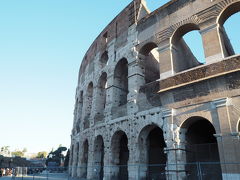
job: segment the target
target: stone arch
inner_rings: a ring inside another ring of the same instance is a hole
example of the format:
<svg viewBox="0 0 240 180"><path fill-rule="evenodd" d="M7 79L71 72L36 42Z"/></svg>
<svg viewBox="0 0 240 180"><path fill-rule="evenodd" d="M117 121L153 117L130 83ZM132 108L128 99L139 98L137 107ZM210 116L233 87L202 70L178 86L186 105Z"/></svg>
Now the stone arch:
<svg viewBox="0 0 240 180"><path fill-rule="evenodd" d="M233 15L239 12L240 10L240 2L236 2L232 3L223 9L221 13L219 15L217 19L217 22L219 26L219 33L221 41L221 45L224 57L227 57L235 54L235 52L227 33L224 27L224 23Z"/></svg>
<svg viewBox="0 0 240 180"><path fill-rule="evenodd" d="M102 136L100 135L99 135L95 138L94 143L94 149L93 160L94 172L96 172L94 176L94 178L101 180L103 179L104 173L104 140Z"/></svg>
<svg viewBox="0 0 240 180"><path fill-rule="evenodd" d="M126 58L122 58L117 64L114 71L114 97L114 102L113 102L117 108L118 107L127 104L128 85L128 62Z"/></svg>
<svg viewBox="0 0 240 180"><path fill-rule="evenodd" d="M79 167L80 169L80 173L81 171L80 177L83 178L87 178L88 164L88 160L89 148L89 144L87 139L83 142L82 146L83 150L81 160L81 164L80 162L81 166Z"/></svg>
<svg viewBox="0 0 240 180"><path fill-rule="evenodd" d="M94 117L94 122L96 123L102 121L104 118L104 112L106 104L106 98L107 82L107 73L105 72L103 72L98 81L97 86L96 101L95 101L97 104L95 108L95 113L96 113Z"/></svg>
<svg viewBox="0 0 240 180"><path fill-rule="evenodd" d="M139 58L144 61L142 61L144 69L145 81L145 83L149 83L157 80L160 78L159 55L157 48L158 47L157 44L156 44L152 42L148 42L140 49L139 54L140 52Z"/></svg>
<svg viewBox="0 0 240 180"><path fill-rule="evenodd" d="M236 131L240 133L240 117L236 127Z"/></svg>
<svg viewBox="0 0 240 180"><path fill-rule="evenodd" d="M71 159L70 164L73 168L73 164L74 154L74 144L72 144L71 149L71 156L70 161Z"/></svg>
<svg viewBox="0 0 240 180"><path fill-rule="evenodd" d="M93 82L90 82L88 85L86 93L85 102L85 110L84 125L84 129L89 128L89 120L91 113L92 108L93 94Z"/></svg>
<svg viewBox="0 0 240 180"><path fill-rule="evenodd" d="M78 134L80 131L81 118L83 109L83 91L80 91L79 99L78 97L76 103L77 103L76 110L77 110L76 115L77 121L76 126L76 130Z"/></svg>
<svg viewBox="0 0 240 180"><path fill-rule="evenodd" d="M143 165L141 171L140 177L144 179L144 178L151 179L164 179L166 178L165 174L165 170L167 161L167 155L164 151L165 146L166 148L166 143L165 143L163 131L160 127L155 124L151 124L144 127L140 132L138 138L139 163Z"/></svg>
<svg viewBox="0 0 240 180"><path fill-rule="evenodd" d="M173 68L174 72L181 72L181 71L195 67L201 64L194 55L186 42L184 41L183 36L186 35L186 34L196 30L199 31L200 29L198 25L193 23L187 23L177 28L170 39L171 49L171 56L173 64Z"/></svg>
<svg viewBox="0 0 240 180"><path fill-rule="evenodd" d="M211 171L215 173L213 174L210 173L206 175L206 179L213 179L211 178L221 179L221 169L220 164L220 160L218 146L216 137L214 136L216 133L215 129L213 125L209 120L204 118L200 116L193 116L184 121L180 127L181 129L180 133L185 133L186 153L186 161L187 163L185 168L186 168L187 175L191 178L197 178L196 175L197 173L195 167L194 167L189 163L202 162L214 162L215 164L208 167L210 172Z"/></svg>
<svg viewBox="0 0 240 180"><path fill-rule="evenodd" d="M104 51L106 52L103 52L101 56L99 61L100 63L100 67L103 68L107 65L109 57L108 56L108 51Z"/></svg>
<svg viewBox="0 0 240 180"><path fill-rule="evenodd" d="M113 135L111 139L111 165L113 165L111 176L111 179L118 178L116 179L123 180L128 179L128 165L129 155L128 142L128 138L125 132L120 130L117 130Z"/></svg>

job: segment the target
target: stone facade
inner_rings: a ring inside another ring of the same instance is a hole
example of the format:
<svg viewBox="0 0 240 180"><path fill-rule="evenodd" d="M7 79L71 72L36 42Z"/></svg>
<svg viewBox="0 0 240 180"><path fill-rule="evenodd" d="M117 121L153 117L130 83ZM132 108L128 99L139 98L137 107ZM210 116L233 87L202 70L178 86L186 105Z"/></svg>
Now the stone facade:
<svg viewBox="0 0 240 180"><path fill-rule="evenodd" d="M76 101L74 113L74 121L71 139L71 149L69 173L74 177L83 177L89 179L103 179L107 180L120 179L166 179L183 179L187 177L194 178L187 174L193 170L185 164L200 161L217 163L215 171L222 175L214 177L221 179L240 179L240 164L231 165L227 163L240 163L240 152L235 150L240 149L240 56L235 54L223 26L224 22L233 14L240 11L240 0L173 0L165 5L150 13L144 0L134 0L100 33L87 52L80 67L78 84L76 92ZM202 38L205 57L205 64L199 63L181 36L193 30L198 30ZM209 158L199 157L200 151L193 151L193 147L203 147L210 147ZM161 170L163 175L151 176L150 169L153 174ZM150 165L160 164L158 170ZM192 158L191 150L197 158Z"/></svg>

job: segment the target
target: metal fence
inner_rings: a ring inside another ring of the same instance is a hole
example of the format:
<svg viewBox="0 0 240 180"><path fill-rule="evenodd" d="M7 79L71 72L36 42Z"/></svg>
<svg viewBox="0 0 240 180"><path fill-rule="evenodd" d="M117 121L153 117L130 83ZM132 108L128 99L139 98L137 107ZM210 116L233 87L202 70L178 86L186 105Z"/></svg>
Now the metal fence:
<svg viewBox="0 0 240 180"><path fill-rule="evenodd" d="M71 167L67 169L65 168L49 168L51 169L43 168L31 168L24 167L8 168L1 168L1 173L0 180L79 180L79 179L83 180L87 179L96 180L103 180L105 176L112 180L127 180L131 176L132 179L141 180L236 180L240 179L240 163L228 163L208 162L192 162L194 163L180 164L154 164L150 165L142 164L112 166L103 166L105 167L97 166ZM5 169L5 173L3 176L2 171L4 169ZM229 173L222 173L227 172Z"/></svg>

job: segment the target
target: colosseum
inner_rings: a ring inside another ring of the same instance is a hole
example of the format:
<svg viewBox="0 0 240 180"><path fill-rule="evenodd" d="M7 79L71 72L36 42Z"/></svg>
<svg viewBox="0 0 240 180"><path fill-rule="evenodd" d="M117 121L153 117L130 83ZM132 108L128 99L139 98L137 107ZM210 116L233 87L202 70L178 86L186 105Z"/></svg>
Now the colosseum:
<svg viewBox="0 0 240 180"><path fill-rule="evenodd" d="M177 180L187 179L212 180L224 179L231 180L240 179L240 56L235 54L233 46L223 25L233 14L240 12L240 0L173 0L150 13L144 0L134 0L117 15L99 35L89 48L83 59L80 67L78 83L76 91L73 128L71 136L71 147L69 173L72 177L88 179L121 180L156 180L160 179ZM186 34L196 30L200 34L204 51L205 60L202 64L196 57L182 37Z"/></svg>

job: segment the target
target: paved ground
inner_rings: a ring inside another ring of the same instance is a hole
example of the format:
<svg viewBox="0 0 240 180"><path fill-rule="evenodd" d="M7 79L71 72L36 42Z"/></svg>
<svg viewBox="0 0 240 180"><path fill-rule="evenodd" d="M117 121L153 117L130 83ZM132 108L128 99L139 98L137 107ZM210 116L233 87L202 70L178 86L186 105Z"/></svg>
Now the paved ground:
<svg viewBox="0 0 240 180"><path fill-rule="evenodd" d="M67 174L63 173L53 173L45 174L47 173L43 173L41 174L29 176L17 177L0 177L0 180L77 180L75 179L69 178Z"/></svg>

